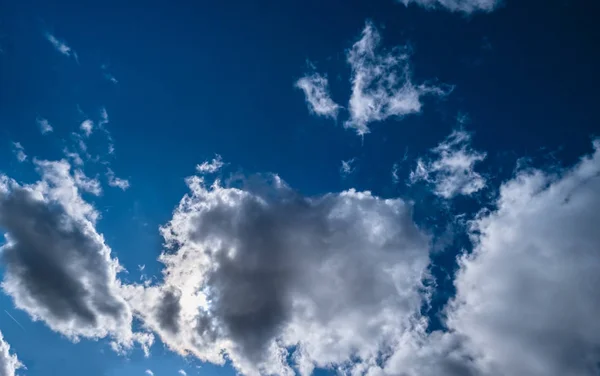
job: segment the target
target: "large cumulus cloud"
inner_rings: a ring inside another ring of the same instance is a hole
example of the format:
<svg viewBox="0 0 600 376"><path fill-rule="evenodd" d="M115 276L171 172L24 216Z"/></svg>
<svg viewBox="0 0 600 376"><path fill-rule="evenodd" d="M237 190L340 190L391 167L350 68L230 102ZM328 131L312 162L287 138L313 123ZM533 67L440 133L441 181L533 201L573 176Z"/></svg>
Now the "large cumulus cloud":
<svg viewBox="0 0 600 376"><path fill-rule="evenodd" d="M412 325L422 303L422 283L429 262L428 239L411 220L411 205L398 199L381 199L367 192L348 191L316 197L305 197L295 192L276 176L249 179L242 188L224 187L217 182L210 187L199 177L188 178L190 193L182 199L171 220L162 230L168 249L159 259L165 264L163 284L154 286L129 286L129 300L148 326L156 330L170 347L184 353L192 353L207 361L222 362L223 351L244 374L293 374L286 361L287 349L294 347L293 362L303 374L310 374L315 366L346 366L354 359L375 364L383 349L389 348Z"/></svg>
<svg viewBox="0 0 600 376"><path fill-rule="evenodd" d="M583 159L577 166L558 175L549 174L538 170L522 171L513 179L502 186L496 209L490 212L483 212L472 224L475 249L472 255L462 258L460 271L456 277L457 296L449 311L449 327L467 337L471 347L482 352L477 360L481 369L491 375L505 375L556 376L562 375L589 376L598 374L600 361L600 324L597 319L600 308L600 236L600 142L596 141L593 155Z"/></svg>
<svg viewBox="0 0 600 376"><path fill-rule="evenodd" d="M98 212L80 196L77 180L66 161L53 162L36 160L36 165L43 178L33 185L21 185L3 175L0 186L0 228L5 232L6 242L0 250L0 259L5 269L1 288L14 300L16 307L25 311L35 320L42 320L53 330L75 340L83 337L94 338L113 337L115 348L130 347L135 339L147 343L151 337L134 334L131 329L132 314L127 303L120 295L117 274L121 268L117 260L111 257L111 251L95 228Z"/></svg>

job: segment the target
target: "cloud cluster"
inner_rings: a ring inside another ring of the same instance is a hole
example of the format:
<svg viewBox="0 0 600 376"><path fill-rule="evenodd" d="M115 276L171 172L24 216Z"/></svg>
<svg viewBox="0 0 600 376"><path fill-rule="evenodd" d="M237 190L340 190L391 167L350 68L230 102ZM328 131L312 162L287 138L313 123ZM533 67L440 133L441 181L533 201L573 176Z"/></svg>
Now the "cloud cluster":
<svg viewBox="0 0 600 376"><path fill-rule="evenodd" d="M474 170L475 164L485 159L486 154L472 150L470 146L471 135L463 130L455 130L448 137L432 150L433 157L429 159L418 158L416 169L410 173L410 182L413 184L419 181L424 181L433 186L434 193L439 196L448 199L452 198L458 195L470 195L486 187L486 179Z"/></svg>
<svg viewBox="0 0 600 376"><path fill-rule="evenodd" d="M117 275L121 268L117 260L111 257L111 251L95 228L99 214L91 205L83 200L79 190L82 185L89 189L89 181L71 174L69 164L65 161L52 162L33 160L43 179L32 185L21 185L6 176L0 176L0 228L4 231L6 240L0 251L0 260L4 267L2 290L12 298L16 307L27 312L33 320L41 320L53 330L72 339L113 337L115 348L124 349L131 347L134 341L149 343L151 338L132 333L132 312L119 292L120 286Z"/></svg>
<svg viewBox="0 0 600 376"><path fill-rule="evenodd" d="M595 152L573 167L553 175L539 170L522 170L502 186L492 209L483 210L469 223L473 252L461 256L454 282L456 293L443 311L445 329L431 332L421 310L432 292L427 285L431 240L412 220L411 205L399 199L383 199L366 192L347 191L312 197L301 196L275 175L248 177L237 186L222 186L218 180L211 185L198 175L187 179L190 192L182 198L170 221L160 229L167 247L159 259L164 265L162 283L123 285L115 277L120 267L94 226L99 214L79 196L76 180L66 162L34 161L42 174L42 181L24 187L5 177L0 180L0 225L7 235L0 253L6 271L2 287L20 309L47 323L50 328L73 339L113 337L118 351L137 341L147 348L153 342L152 335L131 332L132 313L138 316L147 328L156 332L170 349L221 365L229 358L242 374L310 375L316 367L331 367L342 374L380 376L494 376L517 375L546 376L590 376L597 373L600 360L600 326L595 322L600 303L597 287L600 283L600 234L595 227L600 220L600 145L594 142ZM454 134L442 144L457 145L451 140L465 140L466 135Z"/></svg>
<svg viewBox="0 0 600 376"><path fill-rule="evenodd" d="M502 0L397 0L407 6L412 3L426 8L433 9L444 8L453 12L460 12L468 14L476 12L490 12L497 8L502 2Z"/></svg>
<svg viewBox="0 0 600 376"><path fill-rule="evenodd" d="M340 106L332 100L329 93L327 77L316 72L309 75L304 76L296 82L295 86L303 91L310 111L319 116L330 117L336 119Z"/></svg>
<svg viewBox="0 0 600 376"><path fill-rule="evenodd" d="M428 239L412 221L410 205L398 199L381 199L367 192L348 191L316 197L304 197L295 192L276 176L247 178L243 188L223 187L217 182L208 187L200 177L187 178L190 193L182 199L170 222L161 229L168 249L159 257L164 266L164 284L127 286L129 302L148 327L157 332L169 347L183 354L193 354L205 361L223 363L225 354L242 373L249 375L268 374L293 375L286 357L290 355L302 375L310 375L315 366L343 365L355 358L370 363L376 362L382 348L386 348L410 326L422 303L422 282L429 262ZM296 348L293 354L287 354L291 347Z"/></svg>
<svg viewBox="0 0 600 376"><path fill-rule="evenodd" d="M359 40L354 43L347 53L347 61L351 69L351 91L348 106L349 117L344 123L344 127L352 129L359 135L370 133L369 124L393 117L399 118L407 115L419 113L423 107L422 99L424 95L444 96L450 92L451 87L440 87L424 84L417 84L413 82L409 59L410 55L408 46L396 47L388 51L380 48L381 37L373 23L367 22ZM295 85L304 91L309 108L314 114L336 118L340 107L329 96L326 77L317 73L303 77Z"/></svg>
<svg viewBox="0 0 600 376"><path fill-rule="evenodd" d="M15 354L11 354L10 349L10 345L5 341L1 332L0 333L0 376L15 376L17 370L20 369L25 368L24 365L20 362Z"/></svg>

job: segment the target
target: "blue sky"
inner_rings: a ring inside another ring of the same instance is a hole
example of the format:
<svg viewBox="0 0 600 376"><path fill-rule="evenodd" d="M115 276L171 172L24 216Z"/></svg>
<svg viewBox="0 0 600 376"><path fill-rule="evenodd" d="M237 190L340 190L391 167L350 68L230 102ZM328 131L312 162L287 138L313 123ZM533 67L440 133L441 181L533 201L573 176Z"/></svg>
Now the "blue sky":
<svg viewBox="0 0 600 376"><path fill-rule="evenodd" d="M600 330L595 318L600 302L594 283L600 282L600 240L594 226L600 218L597 89L599 83L596 16L599 7L586 1L415 0L193 3L92 1L66 3L27 0L0 4L0 228L4 235L0 251L2 290L0 297L0 376L29 375L335 375L598 375Z"/></svg>

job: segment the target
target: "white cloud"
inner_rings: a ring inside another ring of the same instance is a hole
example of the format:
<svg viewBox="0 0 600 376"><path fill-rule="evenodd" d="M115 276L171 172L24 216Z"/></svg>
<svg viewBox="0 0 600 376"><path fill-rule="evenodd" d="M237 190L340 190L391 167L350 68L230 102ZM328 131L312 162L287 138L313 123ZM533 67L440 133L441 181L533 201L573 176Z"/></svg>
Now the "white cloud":
<svg viewBox="0 0 600 376"><path fill-rule="evenodd" d="M491 375L526 375L535 376L596 375L600 359L600 324L597 318L600 307L598 288L600 284L600 232L596 226L600 221L600 143L596 140L594 154L585 158L576 166L557 175L550 174L537 170L519 171L514 179L502 185L495 210L482 212L471 225L475 248L473 254L462 258L460 269L455 281L457 296L449 311L448 325L452 330L465 336L474 354L481 353L475 358L482 370L488 370Z"/></svg>
<svg viewBox="0 0 600 376"><path fill-rule="evenodd" d="M218 182L208 187L200 177L187 178L190 193L183 197L171 220L161 231L169 249L162 254L164 284L150 286L138 285L126 287L129 302L148 327L157 332L170 348L182 354L192 354L204 361L223 364L225 354L241 372L247 375L269 374L294 375L287 362L287 349L293 345L297 349L292 358L302 375L309 375L315 367L342 365L355 360L372 363L411 326L413 316L418 315L422 302L421 287L429 261L428 240L411 220L411 206L399 199L381 199L367 192L348 191L316 197L304 197L293 191L277 176L248 178L243 189L221 187Z"/></svg>
<svg viewBox="0 0 600 376"><path fill-rule="evenodd" d="M15 376L18 369L26 369L26 367L20 362L15 354L10 352L10 346L4 339L2 332L0 332L0 376Z"/></svg>
<svg viewBox="0 0 600 376"><path fill-rule="evenodd" d="M76 59L76 53L62 40L60 40L50 33L48 31L45 35L46 39L50 42L57 51L64 55L69 56L69 57L73 55Z"/></svg>
<svg viewBox="0 0 600 376"><path fill-rule="evenodd" d="M24 147L18 142L13 142L13 152L19 162L23 162L27 160L27 156L24 150Z"/></svg>
<svg viewBox="0 0 600 376"><path fill-rule="evenodd" d="M89 137L93 131L94 125L93 121L89 119L86 119L81 123L80 128L82 130L86 137Z"/></svg>
<svg viewBox="0 0 600 376"><path fill-rule="evenodd" d="M6 176L0 177L0 228L4 230L6 240L0 249L0 259L4 268L2 290L12 298L16 307L28 313L33 320L42 321L51 329L75 341L81 338L100 338L111 337L120 348L129 349L134 342L147 341L147 337L132 332L132 312L120 293L120 284L116 274L122 269L117 260L111 257L111 251L95 228L99 213L81 197L75 177L70 173L70 165L65 161L52 162L33 160L42 176L41 180L31 185L21 185Z"/></svg>
<svg viewBox="0 0 600 376"><path fill-rule="evenodd" d="M470 134L462 130L455 130L448 137L432 150L434 157L430 160L420 158L417 162L416 169L410 173L410 179L411 183L415 183L419 181L424 181L433 185L435 194L444 198L449 199L459 195L470 195L482 189L486 186L486 180L478 173L474 171L475 164L485 159L486 154L472 150L470 146L471 137Z"/></svg>
<svg viewBox="0 0 600 376"><path fill-rule="evenodd" d="M78 188L82 190L98 196L102 193L100 182L94 178L94 179L87 177L83 171L79 169L76 169L73 176L75 184Z"/></svg>
<svg viewBox="0 0 600 376"><path fill-rule="evenodd" d="M152 370L148 369L145 371L145 372L146 375L150 376L154 376L154 374Z"/></svg>
<svg viewBox="0 0 600 376"><path fill-rule="evenodd" d="M184 370L180 369L178 372L179 374L183 376L187 376L187 374Z"/></svg>
<svg viewBox="0 0 600 376"><path fill-rule="evenodd" d="M399 117L420 112L422 107L421 97L428 94L440 96L448 94L449 90L423 84L417 85L412 82L408 51L408 47L397 47L389 51L379 51L380 37L379 33L372 23L367 22L361 37L348 52L347 60L352 70L352 91L349 103L350 118L345 122L345 127L354 129L360 136L370 132L368 124L373 122L385 120L390 117Z"/></svg>
<svg viewBox="0 0 600 376"><path fill-rule="evenodd" d="M106 64L102 64L101 67L102 72L105 79L106 79L114 84L116 84L119 82L114 75L109 72L108 69L108 65Z"/></svg>
<svg viewBox="0 0 600 376"><path fill-rule="evenodd" d="M407 6L412 3L413 3L426 8L433 9L443 8L455 12L460 12L469 14L475 12L490 12L497 8L502 2L502 0L397 0Z"/></svg>
<svg viewBox="0 0 600 376"><path fill-rule="evenodd" d="M354 172L357 169L354 167L355 161L356 163L356 158L352 158L352 159L345 161L341 161L340 173L342 177L346 177Z"/></svg>
<svg viewBox="0 0 600 376"><path fill-rule="evenodd" d="M218 154L216 154L215 158L213 158L211 162L205 161L203 163L196 166L196 170L198 173L205 174L210 174L214 173L218 171L224 166L224 162L222 161L222 157Z"/></svg>
<svg viewBox="0 0 600 376"><path fill-rule="evenodd" d="M84 163L82 159L79 154L75 152L71 152L66 148L64 148L63 151L64 155L72 161L72 163L73 163L78 166L82 166Z"/></svg>
<svg viewBox="0 0 600 376"><path fill-rule="evenodd" d="M330 96L328 86L328 81L327 77L318 73L312 73L314 74L304 76L296 82L295 86L303 91L310 111L316 115L330 117L336 119L340 106L333 101Z"/></svg>
<svg viewBox="0 0 600 376"><path fill-rule="evenodd" d="M102 107L100 111L100 116L101 118L99 122L99 127L101 128L105 125L109 123L109 117L107 111L105 107Z"/></svg>
<svg viewBox="0 0 600 376"><path fill-rule="evenodd" d="M42 134L45 134L53 131L53 128L47 119L38 117L36 120Z"/></svg>
<svg viewBox="0 0 600 376"><path fill-rule="evenodd" d="M124 191L128 189L130 186L130 184L128 180L116 177L112 169L108 168L106 174L108 181L109 186L119 188Z"/></svg>

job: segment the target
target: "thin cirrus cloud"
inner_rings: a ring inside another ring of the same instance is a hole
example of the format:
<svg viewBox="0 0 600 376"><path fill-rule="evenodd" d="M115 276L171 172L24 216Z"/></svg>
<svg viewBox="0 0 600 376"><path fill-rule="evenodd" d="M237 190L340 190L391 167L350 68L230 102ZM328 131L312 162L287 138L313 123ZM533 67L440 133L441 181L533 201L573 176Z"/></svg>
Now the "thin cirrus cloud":
<svg viewBox="0 0 600 376"><path fill-rule="evenodd" d="M182 354L192 354L204 361L223 364L226 356L240 372L246 375L272 374L293 375L294 371L287 360L287 349L294 346L293 363L303 375L310 375L315 367L347 364L352 358L375 363L381 351L412 325L411 317L418 312L422 304L421 281L429 262L428 239L411 220L411 205L399 199L383 199L366 192L348 191L306 198L289 187L277 175L247 178L244 189L223 187L216 182L209 186L201 177L188 177L189 193L183 197L172 218L161 230L169 250L159 256L164 268L165 282L160 284L126 286L128 300L138 316L161 337L168 347Z"/></svg>
<svg viewBox="0 0 600 376"><path fill-rule="evenodd" d="M502 0L397 0L407 6L411 4L415 4L428 9L445 9L454 12L460 12L468 14L476 12L490 12L496 9L502 2Z"/></svg>
<svg viewBox="0 0 600 376"><path fill-rule="evenodd" d="M1 248L1 260L5 270L1 287L12 298L16 307L28 313L33 320L43 322L51 329L75 341L81 338L112 338L111 346L117 351L127 350L137 342L146 350L153 341L153 335L146 333L134 333L131 327L132 311L119 293L120 283L116 274L122 269L117 260L112 258L110 248L105 244L102 236L96 232L95 226L99 213L80 196L77 179L70 171L70 165L65 161L54 162L33 160L42 177L39 182L29 185L21 185L4 175L0 176L0 226L5 232L7 241Z"/></svg>
<svg viewBox="0 0 600 376"><path fill-rule="evenodd" d="M327 77L316 72L300 78L296 83L295 87L302 90L304 93L308 107L311 113L321 116L329 117L335 119L341 107L331 99L328 86L328 81Z"/></svg>
<svg viewBox="0 0 600 376"><path fill-rule="evenodd" d="M17 370L26 368L19 360L16 354L10 351L10 346L4 339L2 332L0 332L0 376L15 376Z"/></svg>
<svg viewBox="0 0 600 376"><path fill-rule="evenodd" d="M486 181L484 177L474 170L475 165L485 159L486 153L475 151L470 147L471 135L463 130L455 130L443 141L430 151L434 155L430 158L418 158L416 169L410 173L410 184L423 181L432 186L435 194L446 199L461 195L469 196L486 187Z"/></svg>
<svg viewBox="0 0 600 376"><path fill-rule="evenodd" d="M344 123L344 127L354 130L360 137L370 132L369 124L391 118L401 118L408 115L421 112L423 105L422 98L427 95L434 96L445 96L453 89L448 86L436 86L424 84L417 84L413 82L411 73L409 47L397 47L387 51L380 48L381 37L373 22L367 22L362 32L360 39L354 43L347 53L347 61L351 69L351 91L347 110L349 117ZM303 90L311 112L318 115L336 118L341 106L337 105L329 96L326 77L318 73L314 73L301 78L295 85Z"/></svg>

